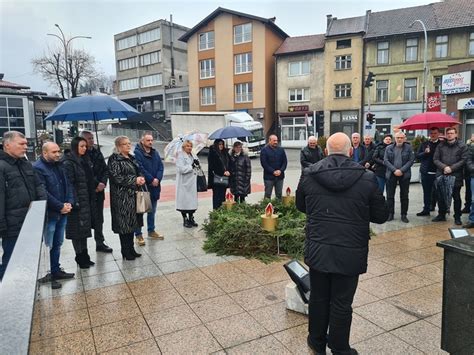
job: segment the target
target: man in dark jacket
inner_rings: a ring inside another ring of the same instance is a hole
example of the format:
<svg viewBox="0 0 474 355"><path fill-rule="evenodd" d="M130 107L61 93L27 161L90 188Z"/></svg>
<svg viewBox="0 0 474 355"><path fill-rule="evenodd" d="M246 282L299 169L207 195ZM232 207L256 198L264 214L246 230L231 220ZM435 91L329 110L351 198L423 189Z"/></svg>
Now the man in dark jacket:
<svg viewBox="0 0 474 355"><path fill-rule="evenodd" d="M474 142L467 146L467 158L465 172L467 172L470 179L469 181L471 188L470 187L471 196L471 204L469 209L470 211L468 221L463 227L466 228L474 228L474 198L473 200L472 195L474 192ZM467 180L465 176L465 181Z"/></svg>
<svg viewBox="0 0 474 355"><path fill-rule="evenodd" d="M423 191L423 198L424 206L421 212L417 213L417 216L429 216L432 203L432 195L434 183L436 176L436 167L433 161L434 154L439 142L439 129L436 127L432 127L429 133L430 139L420 144L416 157L420 162L420 174Z"/></svg>
<svg viewBox="0 0 474 355"><path fill-rule="evenodd" d="M361 145L360 134L358 133L354 133L351 135L352 149L352 160L358 163L364 167L368 160L367 157L367 152L366 148L362 143Z"/></svg>
<svg viewBox="0 0 474 355"><path fill-rule="evenodd" d="M153 138L152 134L148 132L143 135L140 142L136 146L134 152L135 157L144 175L146 181L146 185L150 194L152 205L152 210L147 213L147 225L148 237L155 239L164 239L164 236L155 231L155 216L158 200L160 199L161 183L164 172L164 168L159 154L157 150L153 148ZM140 239L144 242L141 229L136 229L135 235L140 245Z"/></svg>
<svg viewBox="0 0 474 355"><path fill-rule="evenodd" d="M103 226L104 218L103 214L105 195L105 189L108 178L108 172L104 157L103 156L99 149L94 146L94 136L92 132L88 131L82 131L80 136L87 140L87 156L91 165L94 176L95 192L95 198L91 203L95 202L93 220L92 226L94 230L94 237L96 244L96 251L107 253L111 253L113 249L106 245L103 233Z"/></svg>
<svg viewBox="0 0 474 355"><path fill-rule="evenodd" d="M436 149L433 160L437 168L437 179L442 175L455 177L454 187L452 192L452 196L454 207L454 220L456 225L462 225L461 216L461 203L460 191L463 185L463 172L464 166L467 160L467 149L466 145L457 139L457 129L453 127L445 129L446 141L440 143ZM432 221L436 222L441 221L446 221L446 215L447 211L450 206L447 207L445 197L442 193L442 189L437 186L438 200L438 205L439 207L438 214Z"/></svg>
<svg viewBox="0 0 474 355"><path fill-rule="evenodd" d="M363 165L367 168L370 168L373 155L375 151L376 145L373 141L373 137L369 135L365 135L364 138L364 142L363 146L365 147L366 153L367 154L365 158L366 163Z"/></svg>
<svg viewBox="0 0 474 355"><path fill-rule="evenodd" d="M384 223L388 216L388 209L373 172L369 171L350 159L351 149L351 142L344 133L339 132L329 137L326 150L328 157L304 170L296 194L296 205L299 210L307 214L305 251L305 262L310 268L310 282L312 286L309 304L309 326L308 345L318 354L326 354L326 343L334 354L357 354L356 350L349 347L349 339L352 316L352 302L358 283L359 275L367 271L368 245L370 237L369 222Z"/></svg>
<svg viewBox="0 0 474 355"><path fill-rule="evenodd" d="M300 153L300 161L302 170L305 168L310 166L315 163L324 158L323 152L322 151L318 144L317 138L314 136L310 136L307 142L307 146L302 149Z"/></svg>
<svg viewBox="0 0 474 355"><path fill-rule="evenodd" d="M3 250L2 263L0 266L0 280L2 279L11 256L23 223L29 208L31 202L34 201L47 199L46 193L43 186L39 181L30 162L26 160L25 155L27 148L27 141L25 137L22 133L15 131L9 131L4 133L3 138L3 151L0 151L0 236Z"/></svg>
<svg viewBox="0 0 474 355"><path fill-rule="evenodd" d="M47 203L47 217L46 228L44 234L44 243L49 248L50 258L50 274L39 280L48 281L52 281L52 288L60 288L61 284L56 281L57 280L74 278L74 273L66 273L60 266L60 250L64 240L64 236L67 219L67 215L72 209L72 205L74 204L72 187L70 185L63 170L62 170L60 161L61 153L59 146L55 143L49 141L42 146L42 156L33 165L39 179L45 188L48 196Z"/></svg>
<svg viewBox="0 0 474 355"><path fill-rule="evenodd" d="M414 153L410 144L406 140L406 135L402 132L397 132L395 135L395 143L386 148L384 158L384 164L386 167L386 184L387 200L389 208L389 221L393 220L394 216L394 199L397 183L400 187L401 221L405 223L409 222L407 215L409 200L409 190L411 175L411 167L414 162Z"/></svg>
<svg viewBox="0 0 474 355"><path fill-rule="evenodd" d="M278 138L275 134L269 136L268 144L261 150L260 161L263 168L265 192L263 197L270 199L272 194L273 188L275 189L275 194L277 199L281 199L282 195L283 185L287 163L287 157L284 149L278 146Z"/></svg>

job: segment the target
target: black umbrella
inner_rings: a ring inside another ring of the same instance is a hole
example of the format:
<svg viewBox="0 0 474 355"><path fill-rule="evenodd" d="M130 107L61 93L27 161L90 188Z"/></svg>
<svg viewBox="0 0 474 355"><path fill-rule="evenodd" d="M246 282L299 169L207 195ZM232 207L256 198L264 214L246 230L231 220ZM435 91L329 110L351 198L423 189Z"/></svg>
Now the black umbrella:
<svg viewBox="0 0 474 355"><path fill-rule="evenodd" d="M435 185L437 190L438 198L443 200L446 204L446 208L449 209L451 205L452 199L452 195L455 183L455 176L451 175L442 175L437 178L436 177Z"/></svg>

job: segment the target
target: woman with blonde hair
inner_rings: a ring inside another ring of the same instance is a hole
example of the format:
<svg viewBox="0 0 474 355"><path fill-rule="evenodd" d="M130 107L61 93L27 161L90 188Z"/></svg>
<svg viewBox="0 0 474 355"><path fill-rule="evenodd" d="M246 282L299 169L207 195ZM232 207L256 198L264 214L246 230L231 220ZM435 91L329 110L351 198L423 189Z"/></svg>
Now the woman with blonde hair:
<svg viewBox="0 0 474 355"><path fill-rule="evenodd" d="M110 183L110 201L112 220L112 228L113 232L119 234L121 246L121 252L124 259L129 260L133 260L141 255L134 250L133 240L134 236L134 231L143 225L143 214L136 214L136 192L140 186L145 185L145 180L135 159L130 153L131 145L129 138L125 136L120 136L115 139L115 151L110 157L108 161L108 167Z"/></svg>
<svg viewBox="0 0 474 355"><path fill-rule="evenodd" d="M198 226L194 219L193 215L197 209L198 205L197 182L197 174L196 169L200 164L198 158L193 156L192 151L193 145L191 141L185 140L182 146L182 150L178 154L176 162L176 210L181 212L183 219L183 227L190 228Z"/></svg>

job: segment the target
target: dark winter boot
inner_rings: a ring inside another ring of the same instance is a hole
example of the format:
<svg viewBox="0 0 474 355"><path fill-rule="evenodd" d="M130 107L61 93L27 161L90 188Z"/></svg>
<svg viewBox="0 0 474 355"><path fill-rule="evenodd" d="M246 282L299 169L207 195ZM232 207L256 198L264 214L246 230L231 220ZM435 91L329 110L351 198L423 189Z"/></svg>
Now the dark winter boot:
<svg viewBox="0 0 474 355"><path fill-rule="evenodd" d="M78 265L81 269L86 269L90 267L89 263L87 261L84 257L84 255L81 251L81 253L76 254L75 260Z"/></svg>
<svg viewBox="0 0 474 355"><path fill-rule="evenodd" d="M186 215L183 215L183 226L187 228L191 228L193 227L190 221Z"/></svg>
<svg viewBox="0 0 474 355"><path fill-rule="evenodd" d="M123 259L130 260L135 260L135 256L132 254L130 246L130 243L126 236L120 235L119 234L121 246L121 252ZM133 236L131 241L132 247L133 249Z"/></svg>
<svg viewBox="0 0 474 355"><path fill-rule="evenodd" d="M95 262L91 261L90 257L88 253L88 252L87 248L84 252L83 250L84 257L86 261L90 266L94 266L95 264Z"/></svg>
<svg viewBox="0 0 474 355"><path fill-rule="evenodd" d="M188 217L189 223L189 225L190 223L192 227L196 227L199 225L195 222L194 218L193 213L189 213L189 219Z"/></svg>

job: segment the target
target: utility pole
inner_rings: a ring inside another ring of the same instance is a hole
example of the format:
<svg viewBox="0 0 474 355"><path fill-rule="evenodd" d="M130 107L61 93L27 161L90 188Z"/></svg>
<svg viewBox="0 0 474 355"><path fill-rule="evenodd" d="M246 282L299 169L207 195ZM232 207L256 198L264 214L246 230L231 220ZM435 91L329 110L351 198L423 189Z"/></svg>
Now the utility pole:
<svg viewBox="0 0 474 355"><path fill-rule="evenodd" d="M423 90L422 105L422 113L426 112L425 111L425 102L427 94L426 92L427 70L427 41L428 43L427 32L426 27L423 21L419 19L418 19L409 25L409 28L412 28L416 22L420 23L423 29L424 35L424 40L423 71L423 82L422 86Z"/></svg>

